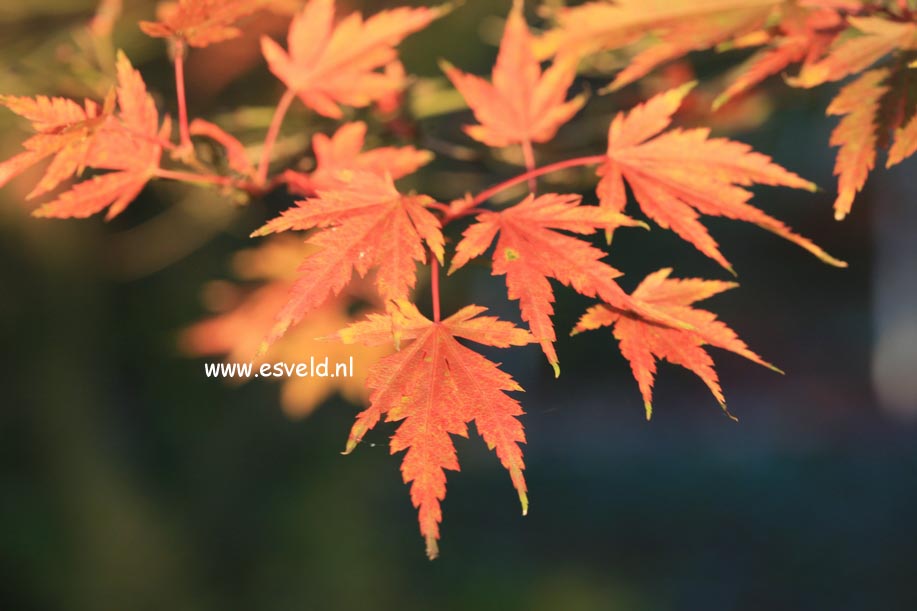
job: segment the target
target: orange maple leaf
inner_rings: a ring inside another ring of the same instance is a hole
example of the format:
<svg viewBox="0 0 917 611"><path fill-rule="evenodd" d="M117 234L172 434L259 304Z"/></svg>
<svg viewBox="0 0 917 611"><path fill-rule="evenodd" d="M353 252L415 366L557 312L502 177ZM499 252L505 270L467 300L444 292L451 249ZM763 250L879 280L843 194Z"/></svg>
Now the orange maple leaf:
<svg viewBox="0 0 917 611"><path fill-rule="evenodd" d="M371 394L369 407L358 415L347 442L345 453L350 453L384 415L388 422L402 421L389 443L392 454L406 450L401 469L405 483L410 483L412 504L418 509L420 531L426 542L427 555L432 559L438 555L439 526L442 520L441 503L446 493L446 470L460 470L452 435L468 436L467 423L474 422L478 432L508 471L520 498L523 514L527 513L528 503L521 443L526 442L519 416L523 414L522 406L505 391L522 391L521 387L495 364L457 341L460 337L485 345L499 347L520 346L532 342L531 334L507 322L481 315L486 309L478 306L468 306L441 322L428 321L410 302L398 301L391 314L373 316L340 332L338 338L348 343L374 344L392 341L392 328L398 328L402 340L413 340L409 346L381 360L369 370L367 381Z"/></svg>
<svg viewBox="0 0 917 611"><path fill-rule="evenodd" d="M734 331L717 319L713 313L691 307L695 303L737 286L735 283L697 279L670 279L671 269L662 269L646 277L632 294L633 298L649 304L690 325L690 329L661 326L609 305L599 305L589 308L574 328L573 334L613 325L613 332L623 355L629 362L643 398L648 421L652 414L652 390L656 372L656 361L663 359L691 370L706 384L723 409L730 417L712 360L703 346L710 345L731 351L766 367L779 371L750 350Z"/></svg>
<svg viewBox="0 0 917 611"><path fill-rule="evenodd" d="M889 168L909 157L917 150L917 114L910 118L906 124L895 129L893 134L894 140L888 152L888 157L886 161L886 167Z"/></svg>
<svg viewBox="0 0 917 611"><path fill-rule="evenodd" d="M180 0L176 2L161 2L157 7L157 22L141 21L139 25L142 31L151 37L181 40L194 47L205 47L215 43L235 38L241 35L241 31L233 25L237 20L262 8L270 0Z"/></svg>
<svg viewBox="0 0 917 611"><path fill-rule="evenodd" d="M751 222L800 246L830 265L845 267L846 263L832 257L808 239L795 233L783 223L748 203L752 195L746 187L753 184L778 185L815 191L815 185L774 163L768 156L755 152L746 144L726 139L710 137L708 128L664 130L670 125L674 113L692 87L692 83L655 96L627 113L619 113L611 123L606 162L598 168L600 179L597 190L601 206L617 212L622 212L626 205L625 180L644 213L662 227L670 229L731 272L731 266L698 218L702 214Z"/></svg>
<svg viewBox="0 0 917 611"><path fill-rule="evenodd" d="M637 54L626 69L616 78L613 87L621 87L643 76L660 64L693 51L711 48L724 41L747 34L763 26L774 11L785 3L781 0L619 0L614 3L599 1L559 10L556 15L558 27L546 34L538 43L540 57L557 52L573 51L581 54L631 45L652 32L656 37L646 50Z"/></svg>
<svg viewBox="0 0 917 611"><path fill-rule="evenodd" d="M171 125L167 119L160 130L158 112L141 76L123 53L119 52L117 60L117 89L118 109L117 118L109 121L105 129L97 134L87 152L86 165L98 169L112 171L79 183L50 202L43 205L34 212L35 216L56 218L87 217L109 207L105 219L111 219L120 213L136 198L158 169L162 151L162 141L166 139Z"/></svg>
<svg viewBox="0 0 917 611"><path fill-rule="evenodd" d="M522 1L515 0L506 24L497 59L492 72L492 84L479 77L462 72L443 61L443 70L468 103L480 125L466 126L465 131L473 138L489 146L500 147L516 144L530 145L534 142L545 142L553 138L560 126L572 118L585 102L585 96L581 95L565 102L567 92L576 75L577 57L571 54L560 57L543 73L533 50L532 38L522 12Z"/></svg>
<svg viewBox="0 0 917 611"><path fill-rule="evenodd" d="M82 106L68 99L39 97L34 99L9 97L0 98L0 103L32 121L33 127L38 133L24 143L27 150L0 165L0 186L11 178L48 156L55 155L45 174L29 197L45 194L54 189L64 180L88 167L100 170L111 170L79 183L50 202L42 205L33 214L40 217L87 217L109 206L107 219L117 216L135 198L159 168L162 146L171 127L167 119L160 130L158 112L141 76L122 52L117 55L117 88L102 107L89 100ZM114 113L115 99L119 110Z"/></svg>
<svg viewBox="0 0 917 611"><path fill-rule="evenodd" d="M432 160L433 155L427 151L419 150L411 146L399 147L382 147L362 152L368 127L362 121L342 124L333 135L317 134L312 138L312 147L316 165L315 170L308 174L291 170L284 173L283 177L291 192L295 194L307 196L336 187L354 171L388 175L395 180L412 173Z"/></svg>
<svg viewBox="0 0 917 611"><path fill-rule="evenodd" d="M917 24L913 23L894 21L878 17L848 17L849 31L860 33L856 36L840 38L824 58L817 62L806 64L797 77L787 80L793 85L803 87L812 87L827 82L836 81L864 70L886 55L895 50L908 50L917 47Z"/></svg>
<svg viewBox="0 0 917 611"><path fill-rule="evenodd" d="M347 346L318 339L351 323L348 311L356 299L378 307L370 292L359 286L325 302L302 323L271 346L269 353L260 359L253 359L262 341L273 325L278 311L286 302L297 275L298 264L313 248L290 234L269 239L260 247L242 251L233 258L233 271L240 280L259 283L255 289L248 291L243 286L221 282L207 292L220 297L208 299L219 313L193 325L182 333L181 345L186 352L196 356L225 355L227 362L253 362L256 370L264 362L300 363L310 355L322 359L327 357L331 363L344 363L353 358L353 376L305 377L292 376L282 378L281 405L290 417L307 416L336 391L353 403L363 402L368 395L365 385L367 367L392 351L384 346Z"/></svg>
<svg viewBox="0 0 917 611"><path fill-rule="evenodd" d="M338 294L350 281L354 269L362 277L376 267L375 285L384 302L407 297L416 280L416 264L426 260L425 244L441 263L443 255L444 242L439 219L427 209L434 201L425 195L401 195L390 178L363 172L353 174L350 181L298 203L251 235L260 236L290 230L316 230L307 241L320 250L305 259L299 269L300 277L290 294L290 300L278 316L278 321L266 340L268 344L284 334L289 327L322 303L332 294Z"/></svg>
<svg viewBox="0 0 917 611"><path fill-rule="evenodd" d="M520 302L521 314L555 371L559 375L558 357L553 345L556 337L552 321L554 294L549 279L554 279L588 297L598 297L623 309L635 309L651 316L642 306L631 301L615 280L621 273L601 260L606 254L583 240L557 232L561 230L583 235L592 235L598 229L610 230L620 226L639 224L618 212L595 206L580 206L581 197L577 195L546 194L539 197L529 196L520 203L499 212L483 212L465 231L449 270L450 274L485 252L499 233L493 256L492 274L505 275L509 298Z"/></svg>
<svg viewBox="0 0 917 611"><path fill-rule="evenodd" d="M769 45L751 57L737 70L738 74L724 91L714 100L713 108L717 109L736 96L750 89L765 79L782 71L794 63L803 62L803 66L813 64L819 59L834 40L845 22L838 11L830 8L817 8L807 11L802 7L792 6L786 8L785 15L778 26L779 34L772 36L767 32L751 45L745 44L741 38L733 41L731 48L743 48L763 43Z"/></svg>
<svg viewBox="0 0 917 611"><path fill-rule="evenodd" d="M35 188L28 194L27 199L31 199L54 190L65 180L81 172L86 163L88 151L94 136L113 111L114 98L110 96L104 108L91 100L85 100L83 105L66 98L40 96L33 98L10 96L0 96L0 103L18 115L29 120L37 133L23 143L25 151L0 164L0 187L32 166L53 155L53 159Z"/></svg>
<svg viewBox="0 0 917 611"><path fill-rule="evenodd" d="M834 174L838 176L838 196L834 204L835 218L841 220L849 213L855 195L864 185L870 171L874 167L876 155L876 120L881 98L889 89L881 85L889 74L888 69L875 69L865 73L843 88L828 106L827 115L845 115L831 134L830 145L840 147L835 163Z"/></svg>
<svg viewBox="0 0 917 611"><path fill-rule="evenodd" d="M352 13L334 27L335 0L310 0L300 13L294 16L288 31L288 51L266 36L261 39L262 52L272 73L300 98L303 103L320 114L333 118L343 116L339 105L363 107L401 88L404 80L394 73L378 71L397 58L396 45L409 35L424 28L434 19L444 14L445 10L436 8L399 8L382 11L364 21L360 13Z"/></svg>

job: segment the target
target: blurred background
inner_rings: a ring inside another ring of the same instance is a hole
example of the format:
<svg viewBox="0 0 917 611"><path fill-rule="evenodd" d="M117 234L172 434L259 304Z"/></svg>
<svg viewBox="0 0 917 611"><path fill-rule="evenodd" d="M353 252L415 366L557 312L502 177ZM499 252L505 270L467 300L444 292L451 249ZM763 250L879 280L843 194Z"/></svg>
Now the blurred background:
<svg viewBox="0 0 917 611"><path fill-rule="evenodd" d="M556 381L537 348L488 352L523 384L531 513L522 519L509 479L478 437L457 440L463 470L450 476L440 559L428 562L396 457L386 448L393 426L380 425L350 457L339 455L359 405L335 392L313 413L273 382L231 386L203 376L203 359L188 353L187 328L212 315L214 301L258 285L233 266L239 251L254 246L247 234L293 201L283 192L245 205L208 190L157 183L116 220L32 220L24 197L35 175L8 184L0 197L0 608L13 610L445 609L523 610L790 609L917 609L917 390L917 215L914 159L873 175L846 222L832 220L834 154L826 144L835 120L822 116L833 87L798 92L775 80L712 117L702 97L680 117L744 141L825 188L817 195L762 188L756 203L851 264L839 271L751 225L710 219L708 225L739 273L741 287L706 303L755 350L787 372L784 377L723 352L713 352L735 423L725 417L700 381L673 365L660 365L653 422L646 423L639 393L609 331L559 340L563 375ZM351 114L370 123L371 143L410 143L437 153L434 164L404 183L445 201L519 173L513 151L497 156L473 144L459 129L471 118L439 76L437 57L480 75L489 72L509 2L471 1L401 45L406 70L419 76L400 116L374 109ZM112 48L125 48L164 110L174 115L174 81L164 44L141 35L135 21L153 16L153 3L128 1L108 46L85 32L96 6L92 0L5 0L0 7L0 92L102 97ZM281 90L257 54L259 33L282 37L293 1L247 20L245 38L190 54L191 113L217 120L247 143L258 144ZM698 75L715 96L718 77L742 55L699 54L613 96L593 95L587 110L537 153L541 162L603 151L609 117L658 90ZM650 271L674 265L677 275L724 278L723 270L658 227L652 233L619 231L609 258L629 291ZM516 320L502 284L482 265L444 281L445 312L474 301ZM310 134L335 128L298 107L289 117L279 151L292 159L307 153ZM0 153L4 160L17 152L29 126L7 111L0 113ZM563 337L588 302L559 288L557 326ZM543 190L578 187L591 198L589 175L573 173L542 182ZM587 71L574 88L597 90L608 80ZM338 5L373 12L391 3L345 1ZM429 310L427 278L421 278L417 303Z"/></svg>

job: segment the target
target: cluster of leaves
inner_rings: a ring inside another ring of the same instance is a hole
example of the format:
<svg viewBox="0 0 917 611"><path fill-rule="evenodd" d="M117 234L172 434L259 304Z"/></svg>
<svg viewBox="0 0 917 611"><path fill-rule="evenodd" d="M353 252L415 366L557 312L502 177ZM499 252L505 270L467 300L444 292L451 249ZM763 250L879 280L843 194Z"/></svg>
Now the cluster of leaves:
<svg viewBox="0 0 917 611"><path fill-rule="evenodd" d="M755 53L737 68L728 85L712 104L715 110L774 75L795 71L783 79L791 86L808 89L854 76L829 103L826 113L843 117L831 135L830 145L839 147L834 172L838 179L835 217L843 220L875 164L878 147L889 148L885 167L890 167L913 155L917 148L913 70L917 47L917 5L909 0L693 0L599 0L553 13L557 25L539 41L540 54L575 53L585 55L612 50L634 51L609 85L610 91L628 85L661 65L694 51L756 49Z"/></svg>
<svg viewBox="0 0 917 611"><path fill-rule="evenodd" d="M161 117L142 79L123 53L118 55L116 85L103 103L55 98L0 97L0 103L30 121L36 133L24 142L24 151L0 165L0 185L46 159L52 158L29 198L53 194L67 181L84 177L36 210L38 217L86 217L108 208L108 219L120 213L152 179L176 180L259 196L281 187L301 200L252 234L268 238L263 247L244 254L236 268L241 279L262 283L252 291L224 283L212 289L221 313L189 330L184 343L197 354L225 354L235 360L311 353L317 336L366 347L369 407L358 415L345 447L348 454L380 420L400 423L391 440L391 452L404 452L402 467L430 557L436 557L447 471L460 469L452 436L467 436L470 422L508 471L526 513L528 504L521 445L525 442L519 402L509 393L522 390L508 374L462 341L500 348L538 344L557 376L560 372L554 316L555 282L595 301L573 330L573 334L609 326L632 370L650 418L657 361L664 360L695 372L725 410L725 399L706 346L716 346L773 369L713 314L693 305L735 285L717 280L673 279L668 268L651 274L630 294L617 283L621 273L604 261L607 254L591 237L646 224L627 215L629 200L653 223L673 232L731 273L732 267L700 219L717 216L749 222L793 242L831 265L846 265L751 203L753 184L814 190L814 185L740 142L711 136L709 128L672 128L673 118L694 84L670 89L611 119L606 152L538 167L534 145L547 142L585 106L586 96L570 94L579 65L588 54L638 43L649 34L657 36L614 80L612 89L633 81L660 63L709 46L765 47L720 99L721 103L795 62L803 63L795 84L811 86L860 71L883 56L908 50L913 26L906 6L888 10L853 1L724 0L595 2L555 13L557 27L538 38L528 29L521 0L512 3L490 82L443 62L443 70L475 115L465 133L490 148L517 147L527 167L523 174L476 194L456 193L451 203L399 190L395 181L422 168L433 156L412 146L365 149L367 124L351 121L313 137L310 173L273 163L272 152L286 114L296 100L323 117L342 120L346 107L396 106L408 80L395 48L406 37L449 13L447 8L397 8L365 18L357 12L336 19L335 0L308 0L289 25L286 47L266 36L260 41L264 61L285 88L255 160L239 139L203 118L188 120L183 65L187 52L241 35L240 20L272 4L267 0L182 0L161 5L157 21L140 23L146 35L168 39L176 67L177 141L169 117ZM868 71L841 92L828 111L846 115L833 140L841 146L839 211L845 211L873 161L879 110L893 90L883 84L908 66ZM485 315L483 306L469 305L448 317L440 316L439 269L449 260L449 275L490 252L492 274L501 276L526 328ZM539 176L574 166L596 168L595 205L574 193L536 193ZM338 380L307 388L288 381L284 405L293 414L305 414L335 390L359 397L352 381ZM899 112L890 164L917 149L914 123ZM430 268L432 316L421 314L415 293L419 267ZM196 153L202 138L225 150L226 168L210 168ZM529 195L504 208L487 207L492 196L527 182ZM357 322L348 313L357 302L371 309ZM280 234L304 232L306 243Z"/></svg>

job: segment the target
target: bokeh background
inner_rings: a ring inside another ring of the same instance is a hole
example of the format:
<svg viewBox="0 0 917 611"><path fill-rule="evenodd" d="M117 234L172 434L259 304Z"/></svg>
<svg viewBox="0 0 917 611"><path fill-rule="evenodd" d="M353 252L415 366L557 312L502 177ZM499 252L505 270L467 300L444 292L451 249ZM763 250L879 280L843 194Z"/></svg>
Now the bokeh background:
<svg viewBox="0 0 917 611"><path fill-rule="evenodd" d="M556 381L536 348L491 353L523 384L531 512L523 519L507 476L478 438L457 440L463 471L450 476L440 560L427 562L398 464L385 447L392 426L382 426L350 457L339 454L358 406L335 397L307 418L291 419L280 409L278 385L255 381L235 388L204 377L202 361L179 350L181 331L206 315L200 292L213 279L229 278L232 253L252 245L247 233L291 202L283 193L241 206L206 190L156 184L117 220L52 221L29 219L25 179L0 191L0 608L14 610L476 609L487 610L826 609L917 609L917 391L917 213L913 159L887 172L877 170L844 223L831 219L833 154L826 145L833 122L822 115L832 88L795 92L776 79L760 95L714 117L688 112L685 121L710 124L825 187L819 194L762 189L757 203L851 264L836 270L753 226L712 220L708 224L739 272L742 286L707 303L758 352L788 372L782 377L726 353L714 354L736 424L724 416L699 381L673 366L660 366L653 422L645 422L638 390L609 333L594 333L559 342L563 373ZM445 201L517 173L513 157L496 158L472 144L459 130L468 117L438 82L438 56L476 73L488 72L508 2L466 0L465 5L401 46L408 71L420 76L414 102L420 120L399 129L357 112L384 142L412 141L439 156L411 185ZM0 91L84 96L104 92L105 50L84 35L96 3L86 0L5 0L0 7ZM191 55L191 112L220 119L257 140L281 91L257 56L257 33L283 34L283 15L253 18L245 39ZM672 68L614 96L593 96L588 111L537 154L545 161L602 150L608 118L672 81L697 75L712 83L741 56L696 55L691 65ZM723 271L668 233L620 232L609 258L629 290L647 272L673 265L680 276L723 277ZM153 3L128 1L113 38L142 70L163 108L174 114L174 84L164 46L139 34L134 22L153 15ZM445 312L474 301L513 318L500 282L482 266L444 282ZM286 147L305 150L310 133L333 128L299 108L285 125ZM6 111L0 113L0 154L14 154L27 126ZM560 289L557 323L569 329L586 302ZM575 87L597 90L605 80L585 74ZM389 3L346 1L341 5L373 11ZM426 279L417 302L428 309ZM564 175L568 190L580 178Z"/></svg>

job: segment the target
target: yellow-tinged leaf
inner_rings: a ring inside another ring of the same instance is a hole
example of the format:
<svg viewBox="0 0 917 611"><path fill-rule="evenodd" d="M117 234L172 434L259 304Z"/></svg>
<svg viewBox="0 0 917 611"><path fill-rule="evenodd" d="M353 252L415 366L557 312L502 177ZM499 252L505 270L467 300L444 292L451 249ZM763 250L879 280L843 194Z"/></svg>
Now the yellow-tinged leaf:
<svg viewBox="0 0 917 611"><path fill-rule="evenodd" d="M404 79L384 68L397 58L396 46L409 35L427 26L431 21L447 12L447 8L398 8L382 11L365 20L360 13L352 13L335 24L335 0L309 0L301 12L293 18L288 35L288 48L284 49L269 37L261 39L262 52L272 73L297 95L304 104L322 115L333 118L342 118L340 105L363 107L404 87Z"/></svg>
<svg viewBox="0 0 917 611"><path fill-rule="evenodd" d="M205 47L209 45L238 37L241 33L235 22L268 4L269 0L180 0L159 3L156 16L158 21L140 21L140 29L149 36L156 38L169 38L183 41L192 47Z"/></svg>
<svg viewBox="0 0 917 611"><path fill-rule="evenodd" d="M840 147L833 172L838 178L838 196L834 205L836 219L841 220L849 213L856 194L863 188L869 173L875 165L877 135L876 118L882 96L888 91L882 84L889 75L888 69L877 69L866 72L844 87L828 106L827 114L844 116L831 134L830 145Z"/></svg>
<svg viewBox="0 0 917 611"><path fill-rule="evenodd" d="M439 526L442 520L441 503L446 493L446 470L459 471L459 465L452 435L468 436L467 424L472 421L488 447L493 450L509 473L525 514L529 508L521 444L526 442L519 416L523 414L521 405L506 392L523 390L514 380L490 361L455 340L459 337L490 346L526 345L533 340L528 333L496 318L478 316L485 309L472 305L437 324L425 318L414 307L403 302L397 307L400 316L410 321L412 343L398 352L381 360L369 370L367 383L371 391L370 406L358 415L347 442L345 453L351 452L367 433L385 416L388 422L401 421L390 443L391 453L405 451L401 469L404 481L411 485L411 500L418 512L420 531L426 542L427 556L432 559L438 555ZM351 341L377 344L380 330L401 324L404 320L386 322L377 315L339 334Z"/></svg>
<svg viewBox="0 0 917 611"><path fill-rule="evenodd" d="M554 295L549 279L553 279L586 296L598 297L623 309L636 311L656 321L671 322L665 316L629 299L615 280L621 273L602 261L606 254L583 240L559 232L564 231L581 235L592 235L598 229L610 230L623 225L636 226L635 222L619 212L594 206L582 206L580 195L545 194L536 198L531 195L520 203L499 212L483 212L464 233L451 265L450 274L485 252L499 234L493 255L492 274L505 275L509 299L519 301L521 315L555 371L555 376L559 375L559 360L554 347L556 336L552 320Z"/></svg>
<svg viewBox="0 0 917 611"><path fill-rule="evenodd" d="M277 323L266 339L267 345L280 337L306 314L318 307L331 296L339 294L351 280L354 270L363 278L372 268L376 270L375 285L383 302L406 298L416 282L416 265L426 261L426 246L441 263L444 252L444 242L439 219L427 208L434 203L431 198L421 195L401 195L390 178L366 172L354 172L349 182L342 182L336 187L319 193L317 197L301 201L255 232L253 237L292 230L304 231L314 230L307 241L319 250L303 261L299 269L300 275L291 292L289 302L279 313Z"/></svg>
<svg viewBox="0 0 917 611"><path fill-rule="evenodd" d="M891 167L899 163L912 155L917 149L917 115L915 115L902 127L895 130L893 144L889 150L886 167Z"/></svg>
<svg viewBox="0 0 917 611"><path fill-rule="evenodd" d="M255 356L262 341L274 323L276 315L286 302L297 275L298 264L313 249L292 236L276 236L257 248L239 252L234 259L234 274L241 280L257 283L257 289L248 290L239 285L223 283L220 287L217 313L185 330L181 337L181 346L186 353L196 356L224 356L227 363L252 363L254 373L265 363L297 365L315 357L318 363L328 358L330 372L336 373L337 364L354 365L346 376L282 376L277 379L281 385L280 404L290 417L298 418L307 416L336 392L355 404L364 401L369 396L365 384L368 367L392 351L388 346L351 346L317 339L349 324L348 310L355 300L367 302L374 307L382 307L362 285L327 301L287 334L272 345L269 353L260 358ZM249 381L245 379L227 379L228 383Z"/></svg>
<svg viewBox="0 0 917 611"><path fill-rule="evenodd" d="M792 85L809 88L827 82L836 81L864 70L889 53L897 49L905 50L914 48L917 43L917 24L909 22L900 22L878 17L849 17L848 22L859 35L843 38L829 51L826 57L817 62L805 64L798 76L787 80Z"/></svg>
<svg viewBox="0 0 917 611"><path fill-rule="evenodd" d="M516 0L508 17L498 56L492 74L492 83L476 76L464 73L446 62L442 63L443 70L470 106L479 124L466 127L466 132L473 138L492 147L545 142L553 138L560 126L570 120L585 103L585 97L581 95L566 101L568 90L576 75L577 56L572 53L555 58L552 66L543 72L533 50L532 38L522 12L522 1Z"/></svg>
<svg viewBox="0 0 917 611"><path fill-rule="evenodd" d="M643 212L663 228L670 229L731 272L731 264L720 252L718 245L699 221L700 215L718 216L751 222L802 247L828 264L844 268L845 263L831 256L808 239L797 234L784 224L748 203L753 194L746 187L758 184L816 190L812 183L774 163L768 156L755 152L746 144L722 138L711 138L709 128L664 130L670 125L673 115L691 88L689 84L660 94L626 113L619 113L610 124L606 162L597 169L600 180L597 190L601 206L620 213L625 203L624 182L628 184Z"/></svg>
<svg viewBox="0 0 917 611"><path fill-rule="evenodd" d="M344 123L330 137L323 134L316 134L311 141L316 163L316 169L308 174L295 171L286 171L283 177L291 192L298 195L311 196L317 192L335 188L346 182L346 177L354 172L370 172L383 177L387 175L396 180L412 173L432 160L433 154L410 146L400 147L384 147L363 151L367 127L363 122Z"/></svg>
<svg viewBox="0 0 917 611"><path fill-rule="evenodd" d="M643 398L647 420L652 416L652 391L655 378L657 361L665 360L690 370L703 381L726 413L733 418L726 409L725 401L713 363L704 346L709 345L728 350L775 371L780 371L752 352L733 330L718 320L713 313L692 307L693 304L735 287L735 283L697 279L669 279L672 269L662 269L646 277L632 294L632 297L689 324L691 329L664 327L609 305L599 305L589 308L574 328L573 334L608 326L612 326L622 354L629 362Z"/></svg>

